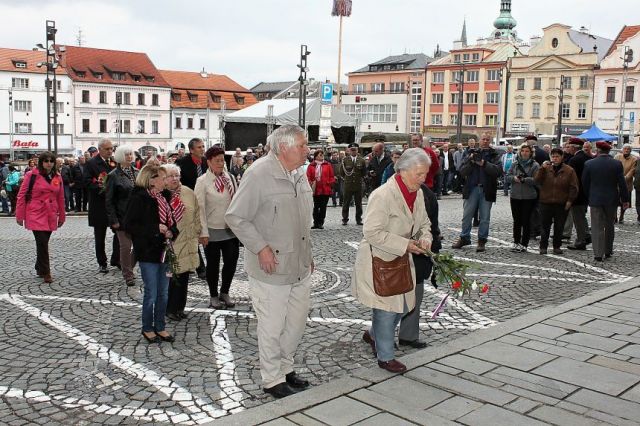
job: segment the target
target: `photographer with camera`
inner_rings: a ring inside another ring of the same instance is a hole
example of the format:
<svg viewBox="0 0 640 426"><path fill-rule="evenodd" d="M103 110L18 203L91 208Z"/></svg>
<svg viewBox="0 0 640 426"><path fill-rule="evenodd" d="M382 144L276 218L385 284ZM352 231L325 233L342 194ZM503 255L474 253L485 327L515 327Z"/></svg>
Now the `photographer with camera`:
<svg viewBox="0 0 640 426"><path fill-rule="evenodd" d="M476 210L479 210L479 222L477 252L484 252L489 232L490 217L492 205L496 200L496 195L498 183L498 179L502 174L502 168L500 160L500 154L490 146L491 136L487 133L483 133L478 149L469 149L468 154L463 160L460 173L465 179L463 190L463 209L462 230L458 239L452 246L455 250L471 244L470 235L472 227L472 220Z"/></svg>
<svg viewBox="0 0 640 426"><path fill-rule="evenodd" d="M510 203L513 222L513 236L514 242L511 252L526 252L530 238L530 221L531 215L535 207L538 193L534 178L539 168L538 164L533 158L533 149L525 143L520 146L517 156L513 162L505 177L505 181L510 183L511 191Z"/></svg>

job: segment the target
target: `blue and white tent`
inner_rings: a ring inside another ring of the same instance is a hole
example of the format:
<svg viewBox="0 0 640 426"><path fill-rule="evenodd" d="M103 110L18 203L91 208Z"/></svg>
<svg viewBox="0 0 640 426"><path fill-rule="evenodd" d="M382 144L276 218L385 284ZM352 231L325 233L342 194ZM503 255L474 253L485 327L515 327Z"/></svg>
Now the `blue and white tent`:
<svg viewBox="0 0 640 426"><path fill-rule="evenodd" d="M613 141L617 139L617 137L604 132L594 123L591 128L579 135L578 137L584 139L588 141Z"/></svg>

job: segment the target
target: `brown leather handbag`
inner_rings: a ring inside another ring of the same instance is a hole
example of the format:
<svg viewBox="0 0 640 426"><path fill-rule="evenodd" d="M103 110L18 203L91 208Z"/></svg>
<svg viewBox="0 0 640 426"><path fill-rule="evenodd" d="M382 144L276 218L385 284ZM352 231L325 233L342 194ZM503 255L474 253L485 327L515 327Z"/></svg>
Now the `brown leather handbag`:
<svg viewBox="0 0 640 426"><path fill-rule="evenodd" d="M385 261L372 255L372 267L374 290L378 296L387 297L403 294L413 290L414 286L409 258L409 253L405 254L391 261Z"/></svg>

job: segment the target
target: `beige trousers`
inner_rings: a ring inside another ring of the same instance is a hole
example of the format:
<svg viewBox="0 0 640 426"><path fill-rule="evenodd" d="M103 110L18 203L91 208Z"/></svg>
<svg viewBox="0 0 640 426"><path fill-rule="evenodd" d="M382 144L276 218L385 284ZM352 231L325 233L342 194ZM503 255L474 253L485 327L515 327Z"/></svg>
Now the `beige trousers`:
<svg viewBox="0 0 640 426"><path fill-rule="evenodd" d="M299 283L288 285L275 285L264 283L249 276L253 308L257 318L257 333L261 374L264 387L269 388L285 381L285 375L293 371L294 356L304 332L310 305L310 297L311 281L310 275Z"/></svg>

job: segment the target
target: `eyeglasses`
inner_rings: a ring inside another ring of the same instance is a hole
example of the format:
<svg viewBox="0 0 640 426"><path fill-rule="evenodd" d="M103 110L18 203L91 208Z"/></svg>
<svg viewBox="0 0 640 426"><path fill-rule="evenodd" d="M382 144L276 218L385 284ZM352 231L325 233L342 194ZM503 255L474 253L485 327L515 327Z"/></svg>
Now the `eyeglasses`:
<svg viewBox="0 0 640 426"><path fill-rule="evenodd" d="M55 160L53 159L44 159L43 158L42 163L55 163Z"/></svg>

